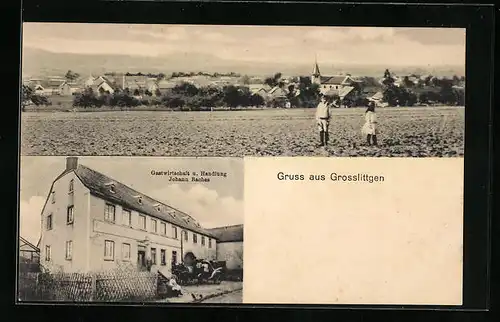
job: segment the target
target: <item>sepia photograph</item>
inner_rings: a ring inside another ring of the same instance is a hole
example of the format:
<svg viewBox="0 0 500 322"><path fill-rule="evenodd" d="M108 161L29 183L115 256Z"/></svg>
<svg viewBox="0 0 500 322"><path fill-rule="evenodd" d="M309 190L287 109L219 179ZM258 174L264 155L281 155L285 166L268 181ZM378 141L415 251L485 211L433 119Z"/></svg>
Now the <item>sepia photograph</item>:
<svg viewBox="0 0 500 322"><path fill-rule="evenodd" d="M121 157L64 157L22 156L20 179L18 301L23 302L138 302L179 303L242 303L243 281L243 160L228 158L221 159Z"/></svg>
<svg viewBox="0 0 500 322"><path fill-rule="evenodd" d="M465 124L465 29L455 28L343 27L288 26L112 24L82 23L24 23L22 29L21 149L21 155L110 156L239 157L250 156L419 157L464 157Z"/></svg>

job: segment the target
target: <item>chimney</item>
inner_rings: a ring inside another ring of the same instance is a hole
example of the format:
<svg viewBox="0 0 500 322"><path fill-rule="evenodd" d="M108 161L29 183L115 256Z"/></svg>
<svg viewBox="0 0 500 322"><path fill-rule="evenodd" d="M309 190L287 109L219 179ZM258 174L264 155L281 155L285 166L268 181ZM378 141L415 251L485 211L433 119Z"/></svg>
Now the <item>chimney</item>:
<svg viewBox="0 0 500 322"><path fill-rule="evenodd" d="M66 160L66 170L76 170L76 169L78 165L78 157L67 157Z"/></svg>

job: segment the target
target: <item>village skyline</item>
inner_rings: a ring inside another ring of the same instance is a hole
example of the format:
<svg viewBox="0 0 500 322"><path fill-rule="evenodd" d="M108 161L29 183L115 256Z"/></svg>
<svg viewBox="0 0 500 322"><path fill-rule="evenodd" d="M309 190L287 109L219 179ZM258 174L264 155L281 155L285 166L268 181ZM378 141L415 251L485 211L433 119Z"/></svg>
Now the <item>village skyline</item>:
<svg viewBox="0 0 500 322"><path fill-rule="evenodd" d="M48 23L25 23L23 27L23 76L38 76L64 73L67 69L75 70L84 75L112 72L160 72L168 74L174 72L214 72L227 73L232 72L257 76L263 76L279 72L290 76L308 75L316 58L325 73L348 73L364 76L380 75L387 67L397 73L419 73L441 76L465 75L465 29L437 28L336 27L246 26L149 25Z"/></svg>

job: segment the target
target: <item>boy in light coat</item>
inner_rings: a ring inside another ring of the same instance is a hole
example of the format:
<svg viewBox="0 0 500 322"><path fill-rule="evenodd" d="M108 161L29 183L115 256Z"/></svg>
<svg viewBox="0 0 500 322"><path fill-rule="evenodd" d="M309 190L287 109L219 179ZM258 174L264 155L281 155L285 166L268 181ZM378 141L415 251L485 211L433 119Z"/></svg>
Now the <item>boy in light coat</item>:
<svg viewBox="0 0 500 322"><path fill-rule="evenodd" d="M325 96L321 94L320 101L316 109L316 115L315 115L318 128L320 136L320 142L319 146L321 147L327 145L329 138L329 125L331 117L330 108L329 104Z"/></svg>

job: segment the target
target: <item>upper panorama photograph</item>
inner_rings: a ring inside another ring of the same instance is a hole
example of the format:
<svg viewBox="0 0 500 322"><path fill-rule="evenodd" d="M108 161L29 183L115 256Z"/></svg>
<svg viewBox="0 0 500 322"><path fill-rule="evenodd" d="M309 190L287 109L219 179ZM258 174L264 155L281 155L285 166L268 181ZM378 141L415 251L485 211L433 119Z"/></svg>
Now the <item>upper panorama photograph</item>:
<svg viewBox="0 0 500 322"><path fill-rule="evenodd" d="M23 23L21 104L21 155L224 157L265 156L408 157L463 157L465 125L465 29L437 28L274 26L94 24L78 23Z"/></svg>

